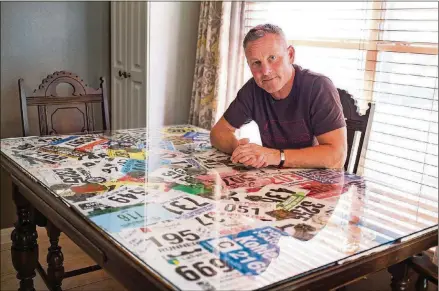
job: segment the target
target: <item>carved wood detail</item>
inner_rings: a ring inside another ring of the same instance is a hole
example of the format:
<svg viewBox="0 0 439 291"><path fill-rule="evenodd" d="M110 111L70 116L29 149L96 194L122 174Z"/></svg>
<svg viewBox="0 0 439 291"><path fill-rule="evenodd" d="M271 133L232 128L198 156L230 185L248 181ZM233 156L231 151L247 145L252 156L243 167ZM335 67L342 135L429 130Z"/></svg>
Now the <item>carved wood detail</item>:
<svg viewBox="0 0 439 291"><path fill-rule="evenodd" d="M38 118L40 135L56 134L62 132L65 134L92 131L96 130L94 123L94 114L91 103L101 103L101 108L103 124L103 130L110 130L108 101L107 92L105 86L105 79L101 77L100 87L96 89L90 87L76 74L66 71L58 71L48 75L34 92L32 96L26 96L24 88L24 80L19 78L20 103L21 107L23 135L26 136L30 135L27 107L34 106L38 106ZM72 108L65 116L69 116L69 121L64 121L56 125L51 121L54 121L53 115L57 111L52 112L46 107L55 108L61 105L66 105L62 108ZM67 96L59 96L56 89L59 84L68 84L73 88L73 92ZM74 132L70 132L73 128L72 126L75 120L83 120L83 123L77 131L75 127ZM75 116L79 114L79 118L72 118L72 114ZM78 106L85 106L84 110Z"/></svg>
<svg viewBox="0 0 439 291"><path fill-rule="evenodd" d="M102 88L96 89L88 87L81 78L77 75L67 71L57 71L50 75L48 75L34 92L33 95L36 97L42 96L47 97L58 97L56 90L56 88L59 84L64 83L70 84L73 88L72 96L81 96L97 94L100 95L102 94Z"/></svg>
<svg viewBox="0 0 439 291"><path fill-rule="evenodd" d="M372 118L374 109L374 103L368 103L368 108L363 116L360 114L360 110L356 99L350 94L345 90L341 89L337 89L340 97L340 99L343 109L344 116L346 120L347 134L348 152L345 164L344 169L347 170L351 154L353 151L353 145L355 133L357 131L361 132L361 136L359 141L358 150L355 157L354 164L353 172L356 173L357 171L361 155L363 148L364 142L368 140L369 136L369 122Z"/></svg>

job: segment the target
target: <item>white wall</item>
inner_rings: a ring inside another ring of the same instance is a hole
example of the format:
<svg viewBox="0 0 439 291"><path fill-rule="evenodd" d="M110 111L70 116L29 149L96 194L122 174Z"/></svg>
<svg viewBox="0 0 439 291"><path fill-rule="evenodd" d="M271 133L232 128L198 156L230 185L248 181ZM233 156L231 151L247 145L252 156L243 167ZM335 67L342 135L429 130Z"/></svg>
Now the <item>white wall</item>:
<svg viewBox="0 0 439 291"><path fill-rule="evenodd" d="M1 125L1 138L22 136L20 107L18 91L18 78L24 78L28 93L32 93L47 75L59 70L67 70L75 73L82 77L90 86L97 87L99 83L99 77L104 76L109 80L110 49L109 16L109 2L2 2L1 7L1 93L0 97ZM10 227L15 219L15 208L12 203L11 192L11 186L9 178L2 169L1 174L1 228ZM30 112L31 131L38 123L36 117Z"/></svg>
<svg viewBox="0 0 439 291"><path fill-rule="evenodd" d="M200 2L151 2L150 25L150 70L149 91L150 89L149 102L148 123L151 127L164 125L187 123L189 114L193 77L194 73L198 26Z"/></svg>

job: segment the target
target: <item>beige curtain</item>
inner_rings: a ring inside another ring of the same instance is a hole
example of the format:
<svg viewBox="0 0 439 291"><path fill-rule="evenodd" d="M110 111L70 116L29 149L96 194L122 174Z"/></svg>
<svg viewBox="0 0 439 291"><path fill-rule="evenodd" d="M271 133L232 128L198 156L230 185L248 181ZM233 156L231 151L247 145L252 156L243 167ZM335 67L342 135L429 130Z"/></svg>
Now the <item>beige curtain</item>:
<svg viewBox="0 0 439 291"><path fill-rule="evenodd" d="M189 123L209 130L219 119L236 96L237 92L243 84L244 52L242 47L242 43L244 36L244 2L226 2L218 1L210 2L201 2L195 70L191 100Z"/></svg>

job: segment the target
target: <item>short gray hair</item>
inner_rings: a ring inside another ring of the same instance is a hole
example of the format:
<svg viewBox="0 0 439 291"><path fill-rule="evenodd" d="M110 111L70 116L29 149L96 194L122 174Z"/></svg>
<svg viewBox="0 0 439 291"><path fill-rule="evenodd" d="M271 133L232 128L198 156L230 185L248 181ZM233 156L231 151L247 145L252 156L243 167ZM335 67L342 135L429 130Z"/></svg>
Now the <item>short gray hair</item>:
<svg viewBox="0 0 439 291"><path fill-rule="evenodd" d="M243 45L244 49L245 49L248 42L256 40L263 37L264 36L268 33L278 35L285 39L285 35L282 29L278 26L273 24L267 23L265 24L258 25L249 30L245 37L243 41Z"/></svg>

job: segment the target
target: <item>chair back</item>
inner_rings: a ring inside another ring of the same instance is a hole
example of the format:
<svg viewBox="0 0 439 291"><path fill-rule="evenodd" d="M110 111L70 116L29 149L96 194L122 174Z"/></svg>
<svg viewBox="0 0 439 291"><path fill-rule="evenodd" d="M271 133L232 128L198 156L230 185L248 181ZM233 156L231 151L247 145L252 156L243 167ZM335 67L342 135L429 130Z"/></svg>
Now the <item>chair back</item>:
<svg viewBox="0 0 439 291"><path fill-rule="evenodd" d="M28 107L34 106L38 107L39 135L68 134L92 132L96 130L95 125L94 104L99 103L102 114L102 124L103 130L110 130L108 102L105 80L102 76L100 79L100 87L96 89L88 87L79 76L67 71L59 71L47 76L33 93L32 96L26 96L23 78L18 79L21 111L22 115L22 127L24 137L29 135L29 128ZM72 93L65 96L59 96L57 92L57 86L64 83L70 85Z"/></svg>
<svg viewBox="0 0 439 291"><path fill-rule="evenodd" d="M361 156L364 154L367 147L367 143L369 138L371 126L373 115L375 107L375 103L368 103L368 109L364 115L360 115L359 109L353 96L344 90L337 88L343 108L343 111L347 126L347 138L348 150L347 157L344 168L347 172L353 173L357 173L358 168Z"/></svg>

